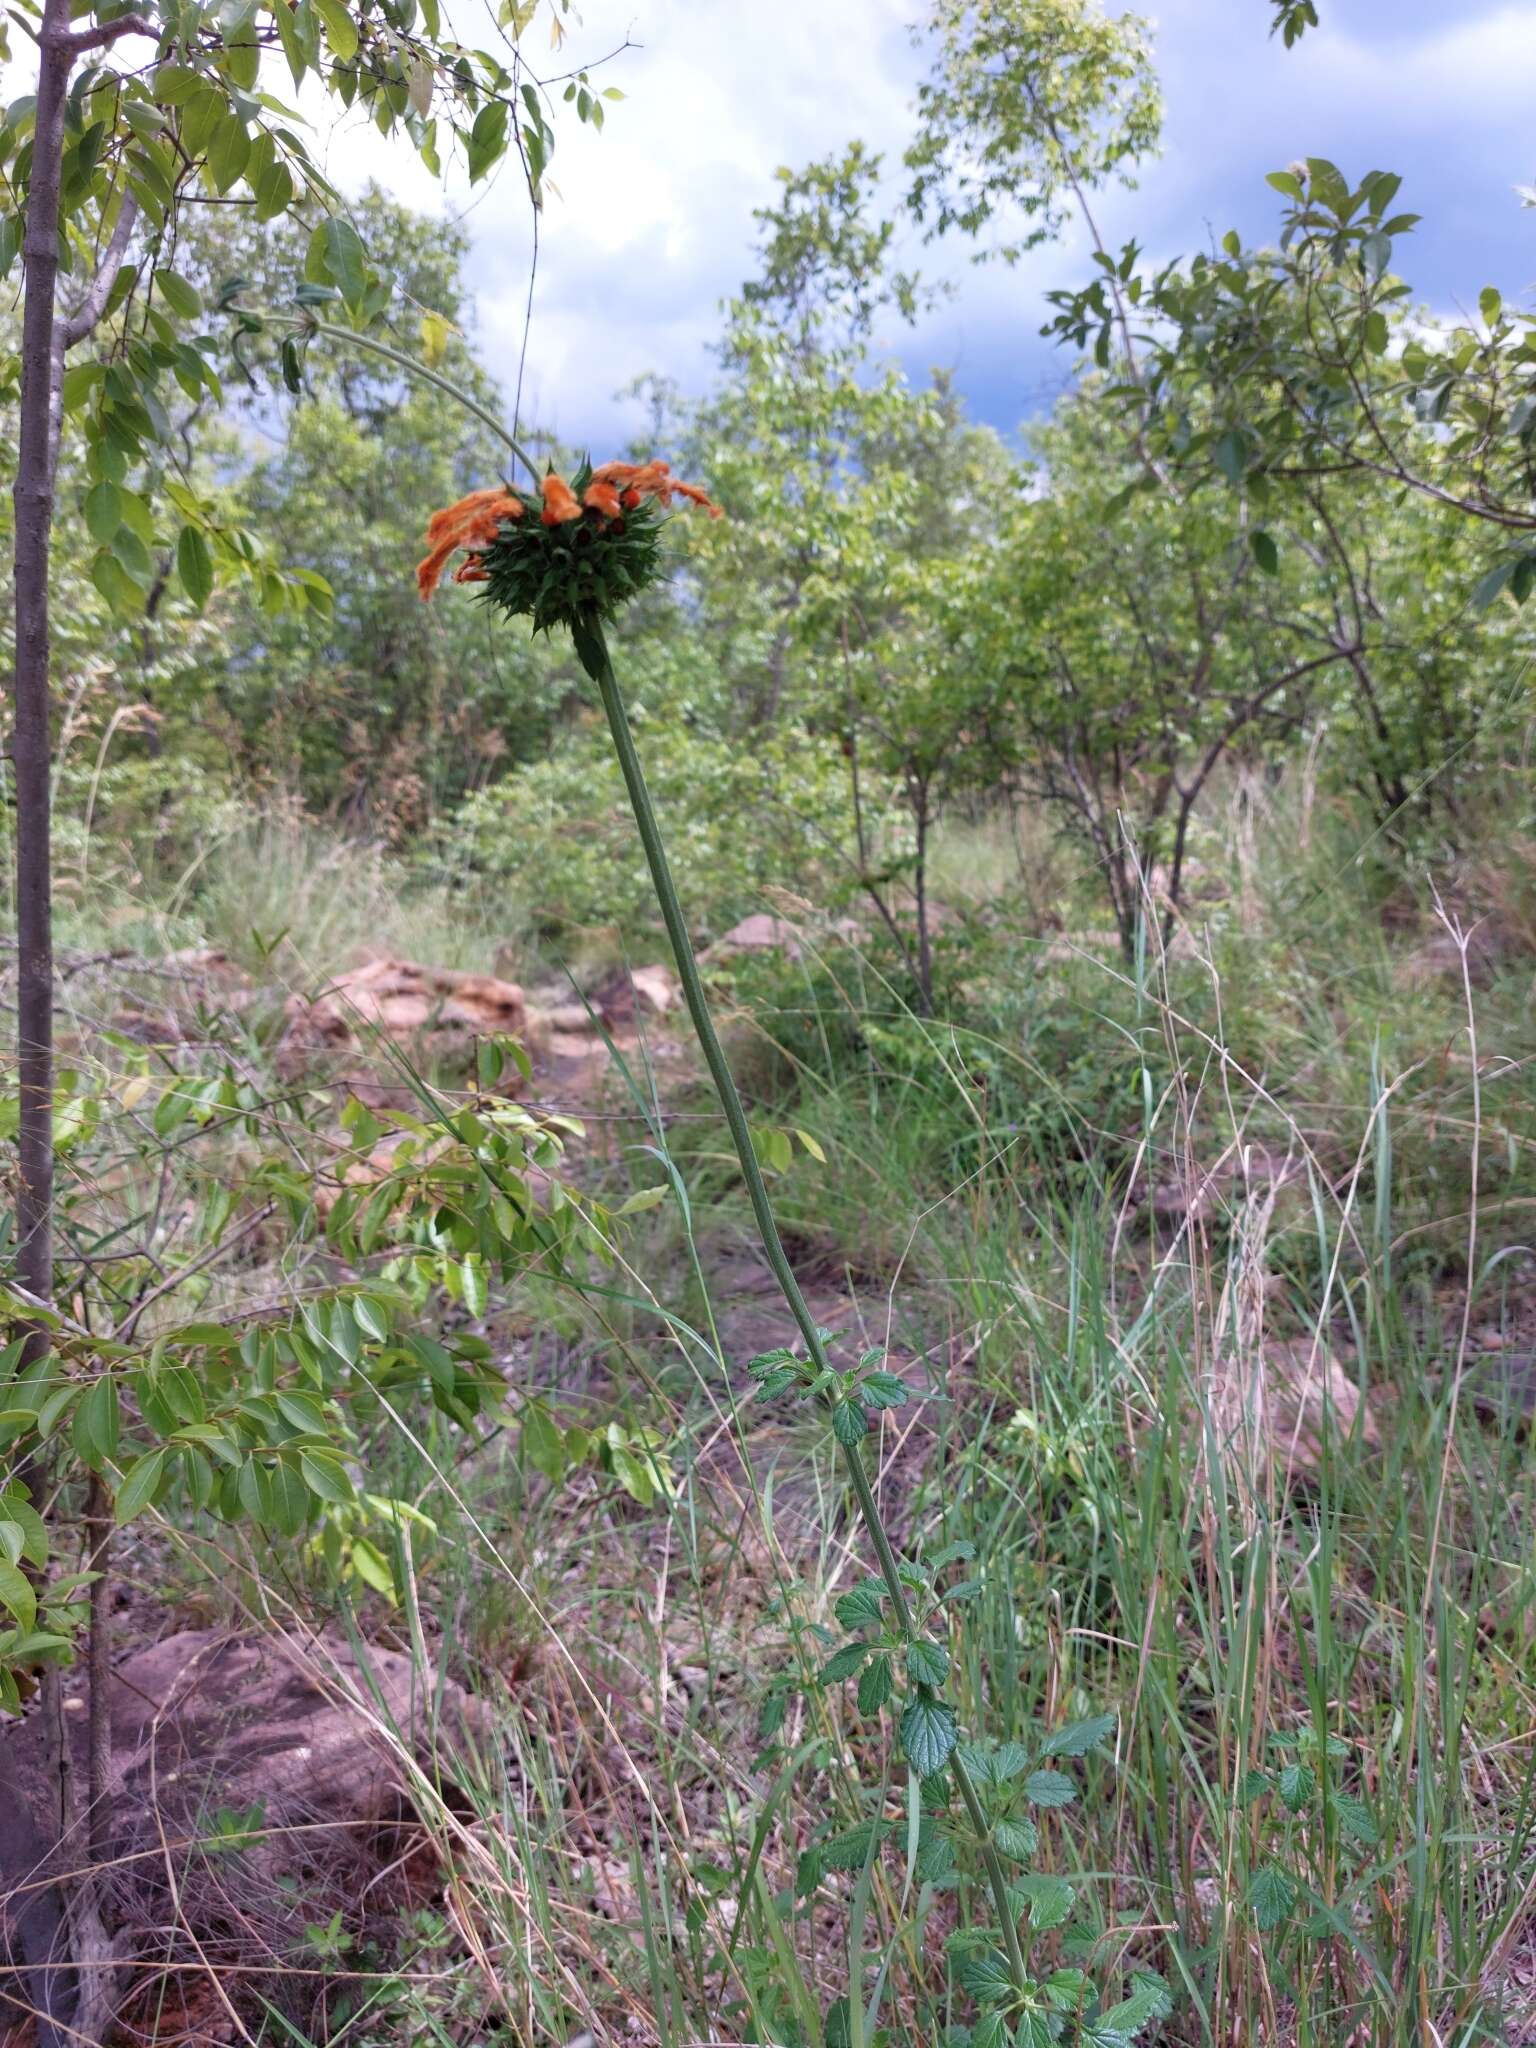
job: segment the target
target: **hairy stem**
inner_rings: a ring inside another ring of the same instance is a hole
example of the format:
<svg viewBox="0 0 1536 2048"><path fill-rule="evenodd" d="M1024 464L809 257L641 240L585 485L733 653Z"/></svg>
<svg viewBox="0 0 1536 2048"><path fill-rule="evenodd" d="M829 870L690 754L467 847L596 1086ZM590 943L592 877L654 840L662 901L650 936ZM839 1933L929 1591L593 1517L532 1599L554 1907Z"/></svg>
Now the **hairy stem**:
<svg viewBox="0 0 1536 2048"><path fill-rule="evenodd" d="M711 1017L692 942L643 773L624 702L600 624L594 622L574 632L577 655L599 691L683 989L685 1001L742 1170L764 1252L805 1343L810 1361L821 1372L830 1370L825 1345L782 1244L766 1185L756 1156L745 1111ZM1028 1977L1005 1873L975 1786L959 1755L952 1753L948 1764L977 1839L1016 1984L1022 1987ZM910 1640L915 1629L898 1561L857 1446L841 1446L853 1489L901 1630Z"/></svg>
<svg viewBox="0 0 1536 2048"><path fill-rule="evenodd" d="M516 439L494 415L453 382L407 354L371 336L324 321L278 314L270 317L287 322L298 332L312 332L379 357L444 392L475 417L503 442L525 469L536 485L541 482L541 472Z"/></svg>

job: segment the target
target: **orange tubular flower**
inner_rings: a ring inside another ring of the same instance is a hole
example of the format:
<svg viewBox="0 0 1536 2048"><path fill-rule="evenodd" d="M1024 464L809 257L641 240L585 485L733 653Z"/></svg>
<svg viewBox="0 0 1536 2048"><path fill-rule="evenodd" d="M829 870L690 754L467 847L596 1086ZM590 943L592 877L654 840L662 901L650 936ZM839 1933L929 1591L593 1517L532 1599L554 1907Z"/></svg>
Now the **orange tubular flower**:
<svg viewBox="0 0 1536 2048"><path fill-rule="evenodd" d="M499 486L475 492L430 516L427 535L431 550L417 568L417 583L423 599L431 599L450 558L457 550L490 546L496 539L501 521L523 518L525 508L521 500ZM461 570L460 580L475 580L464 576ZM473 567L473 558L464 568Z"/></svg>
<svg viewBox="0 0 1536 2048"><path fill-rule="evenodd" d="M619 519L623 510L619 494L610 482L593 480L582 497L583 508L596 510L611 520Z"/></svg>
<svg viewBox="0 0 1536 2048"><path fill-rule="evenodd" d="M544 502L542 521L545 526L568 523L581 517L582 507L564 479L551 472L543 479L542 488Z"/></svg>

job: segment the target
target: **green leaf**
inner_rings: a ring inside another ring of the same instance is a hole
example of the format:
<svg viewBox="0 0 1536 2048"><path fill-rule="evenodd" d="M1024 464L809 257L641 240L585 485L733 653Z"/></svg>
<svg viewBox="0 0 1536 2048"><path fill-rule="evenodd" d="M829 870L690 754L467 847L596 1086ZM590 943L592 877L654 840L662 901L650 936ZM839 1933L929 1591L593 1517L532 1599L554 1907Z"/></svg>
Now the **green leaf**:
<svg viewBox="0 0 1536 2048"><path fill-rule="evenodd" d="M1374 1817L1364 1803L1351 1795L1336 1794L1332 1802L1341 1828L1364 1846L1373 1846L1379 1840L1379 1829Z"/></svg>
<svg viewBox="0 0 1536 2048"><path fill-rule="evenodd" d="M892 1694L894 1683L889 1656L879 1655L871 1660L861 1675L856 1697L857 1710L862 1715L872 1715L881 1710Z"/></svg>
<svg viewBox="0 0 1536 2048"><path fill-rule="evenodd" d="M906 1665L908 1678L915 1684L941 1686L948 1676L950 1661L948 1652L942 1645L921 1638L910 1643L907 1650Z"/></svg>
<svg viewBox="0 0 1536 2048"><path fill-rule="evenodd" d="M965 1989L981 2003L995 2003L1010 2000L1014 1993L1013 1981L1006 1958L996 1949L987 1949L965 1959L959 1967L958 1975Z"/></svg>
<svg viewBox="0 0 1536 2048"><path fill-rule="evenodd" d="M460 1271L463 1287L463 1296L466 1309L476 1320L484 1317L488 1303L488 1284L484 1262L479 1254L471 1253L464 1258Z"/></svg>
<svg viewBox="0 0 1536 2048"><path fill-rule="evenodd" d="M102 551L93 558L90 571L92 582L114 612L121 616L133 616L143 608L143 593L112 552Z"/></svg>
<svg viewBox="0 0 1536 2048"><path fill-rule="evenodd" d="M359 1536L353 1540L349 1553L349 1560L352 1570L369 1586L394 1605L396 1595L393 1574L388 1563L375 1546Z"/></svg>
<svg viewBox="0 0 1536 2048"><path fill-rule="evenodd" d="M1232 485L1240 483L1245 470L1247 458L1247 446L1246 437L1236 429L1225 432L1216 442L1213 453L1216 464Z"/></svg>
<svg viewBox="0 0 1536 2048"><path fill-rule="evenodd" d="M507 140L507 109L501 102L489 102L480 109L465 141L470 183L475 184L497 163L505 152ZM534 168L534 183L538 181L539 165Z"/></svg>
<svg viewBox="0 0 1536 2048"><path fill-rule="evenodd" d="M1172 2008L1166 1985L1151 1972L1140 1973L1134 1981L1137 1987L1126 2000L1099 2015L1088 2031L1088 2038L1100 2048L1125 2048L1151 2022L1167 2017Z"/></svg>
<svg viewBox="0 0 1536 2048"><path fill-rule="evenodd" d="M1060 1772L1042 1769L1034 1771L1026 1778L1023 1788L1024 1797L1032 1804L1049 1809L1064 1807L1076 1799L1076 1788L1072 1779Z"/></svg>
<svg viewBox="0 0 1536 2048"><path fill-rule="evenodd" d="M15 1495L7 1495L0 1503L0 1517L20 1531L20 1555L40 1571L47 1564L49 1552L47 1527L41 1515L28 1501Z"/></svg>
<svg viewBox="0 0 1536 2048"><path fill-rule="evenodd" d="M1510 582L1515 566L1514 558L1505 558L1486 573L1475 588L1471 600L1472 608L1478 612L1486 611Z"/></svg>
<svg viewBox="0 0 1536 2048"><path fill-rule="evenodd" d="M323 24L327 43L341 63L348 64L357 55L359 44L358 29L349 9L338 0L312 0L312 4Z"/></svg>
<svg viewBox="0 0 1536 2048"><path fill-rule="evenodd" d="M240 179L250 158L252 146L250 135L239 116L231 112L219 122L208 143L206 161L218 194L227 194Z"/></svg>
<svg viewBox="0 0 1536 2048"><path fill-rule="evenodd" d="M203 535L196 527L185 523L180 529L177 546L177 570L184 589L198 610L202 610L212 592L214 579L211 554Z"/></svg>
<svg viewBox="0 0 1536 2048"><path fill-rule="evenodd" d="M869 1424L863 1407L857 1401L843 1401L836 1404L832 1412L833 1432L839 1444L846 1448L857 1446L868 1432Z"/></svg>
<svg viewBox="0 0 1536 2048"><path fill-rule="evenodd" d="M871 1372L862 1382L859 1389L861 1396L877 1409L894 1409L905 1405L910 1397L910 1390L900 1377L887 1371Z"/></svg>
<svg viewBox="0 0 1536 2048"><path fill-rule="evenodd" d="M85 494L84 511L87 528L94 540L104 546L111 542L122 522L121 495L116 485L109 481L103 480L98 482Z"/></svg>
<svg viewBox="0 0 1536 2048"><path fill-rule="evenodd" d="M882 1581L871 1579L852 1589L837 1600L834 1609L837 1618L844 1627L853 1630L879 1622L886 1591Z"/></svg>
<svg viewBox="0 0 1536 2048"><path fill-rule="evenodd" d="M76 1414L73 1433L76 1447L87 1462L99 1465L116 1457L120 1436L120 1405L117 1384L112 1374L104 1373L91 1383L81 1398Z"/></svg>
<svg viewBox="0 0 1536 2048"><path fill-rule="evenodd" d="M0 1602L16 1619L23 1629L30 1630L35 1622L37 1610L36 1594L32 1583L17 1566L0 1558Z"/></svg>
<svg viewBox="0 0 1536 2048"><path fill-rule="evenodd" d="M1009 1888L1028 1904L1031 1929L1038 1936L1065 1923L1070 1916L1076 1901L1075 1887L1062 1878L1040 1873L1027 1873L1014 1880Z"/></svg>
<svg viewBox="0 0 1536 2048"><path fill-rule="evenodd" d="M863 1642L855 1642L840 1649L824 1664L819 1674L819 1681L824 1685L839 1683L848 1679L861 1669L868 1654L868 1647Z"/></svg>
<svg viewBox="0 0 1536 2048"><path fill-rule="evenodd" d="M1000 1852L1014 1861L1026 1862L1037 1853L1039 1846L1039 1834L1033 1823L1025 1819L1005 1819L994 1823L993 1838Z"/></svg>
<svg viewBox="0 0 1536 2048"><path fill-rule="evenodd" d="M172 271L160 269L153 272L153 289L174 317L180 320L194 320L202 314L203 301L195 287Z"/></svg>
<svg viewBox="0 0 1536 2048"><path fill-rule="evenodd" d="M299 1469L305 1483L318 1498L328 1503L342 1505L351 1503L356 1495L350 1477L340 1458L333 1452L317 1449L304 1449L299 1456Z"/></svg>
<svg viewBox="0 0 1536 2048"><path fill-rule="evenodd" d="M1274 576L1279 574L1279 550L1273 537L1267 530L1255 529L1249 533L1249 545L1256 564L1265 575Z"/></svg>
<svg viewBox="0 0 1536 2048"><path fill-rule="evenodd" d="M1298 1894L1294 1881L1284 1872L1272 1865L1266 1865L1256 1873L1249 1887L1249 1902L1261 1931L1272 1931L1286 1920L1294 1908Z"/></svg>
<svg viewBox="0 0 1536 2048"><path fill-rule="evenodd" d="M317 268L321 274L319 281L334 284L350 308L360 306L368 284L366 256L356 229L343 216L330 216L315 229L310 239L306 273Z"/></svg>
<svg viewBox="0 0 1536 2048"><path fill-rule="evenodd" d="M1316 1789L1316 1779L1309 1767L1299 1763L1293 1763L1282 1769L1277 1780L1277 1788L1280 1799L1291 1812L1299 1812L1309 1804Z"/></svg>
<svg viewBox="0 0 1536 2048"><path fill-rule="evenodd" d="M278 1390L274 1397L279 1413L292 1427L306 1434L321 1436L327 1433L327 1416L321 1403L314 1395L294 1390Z"/></svg>
<svg viewBox="0 0 1536 2048"><path fill-rule="evenodd" d="M163 1447L140 1455L126 1470L122 1481L117 1490L114 1507L114 1519L120 1525L129 1522L150 1505L160 1484L168 1453Z"/></svg>
<svg viewBox="0 0 1536 2048"><path fill-rule="evenodd" d="M861 1869L869 1859L873 1849L889 1831L888 1824L869 1821L831 1837L819 1845L820 1860L826 1868L846 1870Z"/></svg>
<svg viewBox="0 0 1536 2048"><path fill-rule="evenodd" d="M1115 1733L1117 1722L1115 1715L1099 1715L1071 1722L1049 1733L1041 1745L1039 1754L1043 1758L1056 1756L1074 1758L1084 1757Z"/></svg>
<svg viewBox="0 0 1536 2048"><path fill-rule="evenodd" d="M903 1749L909 1761L920 1777L926 1778L938 1772L946 1765L959 1736L954 1710L945 1703L917 1696L909 1701L902 1714L900 1726Z"/></svg>
<svg viewBox="0 0 1536 2048"><path fill-rule="evenodd" d="M1490 328L1497 325L1502 315L1503 307L1502 296L1498 289L1490 285L1483 288L1479 298L1480 311L1484 321Z"/></svg>

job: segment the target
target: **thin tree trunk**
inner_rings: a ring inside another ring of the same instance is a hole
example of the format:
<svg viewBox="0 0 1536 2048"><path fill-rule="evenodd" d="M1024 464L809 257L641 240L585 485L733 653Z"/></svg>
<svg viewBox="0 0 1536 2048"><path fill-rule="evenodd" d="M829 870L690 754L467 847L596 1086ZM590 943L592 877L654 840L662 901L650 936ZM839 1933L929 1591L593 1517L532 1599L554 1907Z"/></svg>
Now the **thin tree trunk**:
<svg viewBox="0 0 1536 2048"><path fill-rule="evenodd" d="M933 982L926 867L928 828L927 798L924 791L916 811L916 856L914 884L918 957L920 1009L925 1018L933 1015Z"/></svg>
<svg viewBox="0 0 1536 2048"><path fill-rule="evenodd" d="M34 1297L51 1301L53 1284L53 1007L49 561L55 473L55 345L60 185L66 93L74 55L68 43L70 0L46 0L42 25L33 148L24 240L25 307L23 320L18 467L14 484L15 696L12 749L16 807L16 888L18 959L19 1184L17 1194L18 1276ZM37 1324L28 1335L31 1358L47 1354L48 1331Z"/></svg>
<svg viewBox="0 0 1536 2048"><path fill-rule="evenodd" d="M159 35L154 25L133 14L72 34L70 0L45 0L38 41L39 61L23 249L24 283L17 471L13 485L15 654L12 753L16 814L16 902L18 959L18 1095L17 1278L35 1299L50 1303L54 1292L53 963L51 860L51 637L49 570L65 354L99 323L134 227L137 205L124 193L100 268L75 313L61 320L58 305L61 180L68 82L78 56L130 34ZM58 1887L40 1884L16 1932L33 1988L37 2048L97 2039L110 2016L110 1944L102 1928L98 1883L89 1877L70 1904L68 1956L59 1952L66 1915ZM44 1680L50 1775L60 1799L59 1842L72 1826L68 1742L59 1722L57 1673ZM105 1838L111 1745L92 1689L90 1838ZM106 1581L93 1590L92 1664L107 1662ZM26 1330L29 1363L47 1358L49 1330L39 1321ZM99 1520L107 1511L99 1481L92 1492ZM34 1493L43 1475L40 1463L28 1479Z"/></svg>

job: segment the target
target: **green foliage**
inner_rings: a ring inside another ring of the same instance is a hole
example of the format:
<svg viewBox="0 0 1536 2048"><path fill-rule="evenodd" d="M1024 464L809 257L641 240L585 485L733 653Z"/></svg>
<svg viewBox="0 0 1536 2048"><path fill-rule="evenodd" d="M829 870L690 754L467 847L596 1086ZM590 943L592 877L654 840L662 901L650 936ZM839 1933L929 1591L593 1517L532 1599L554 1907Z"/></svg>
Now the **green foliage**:
<svg viewBox="0 0 1536 2048"><path fill-rule="evenodd" d="M844 830L840 762L826 750L799 743L794 733L768 737L751 753L689 712L689 692L707 654L700 646L670 650L659 641L641 651L641 674L655 677L658 711L643 718L653 793L676 838L679 861L702 881L695 912L707 927L723 930L760 901L763 887L776 883L815 887L820 874L838 875L834 854ZM598 729L581 718L550 755L505 777L463 804L421 853L422 866L455 882L467 877L506 882L544 930L554 933L614 927L631 937L648 928L650 894L640 845L626 811L620 775Z"/></svg>
<svg viewBox="0 0 1536 2048"><path fill-rule="evenodd" d="M1116 179L1130 184L1136 162L1156 151L1161 127L1161 98L1152 66L1147 24L1131 12L1109 16L1096 0L934 0L928 23L938 47L933 76L919 89L919 131L905 158L913 176L909 204L936 234L955 227L973 236L997 220L1002 230L995 252L1010 262L1060 231L1073 198Z"/></svg>

